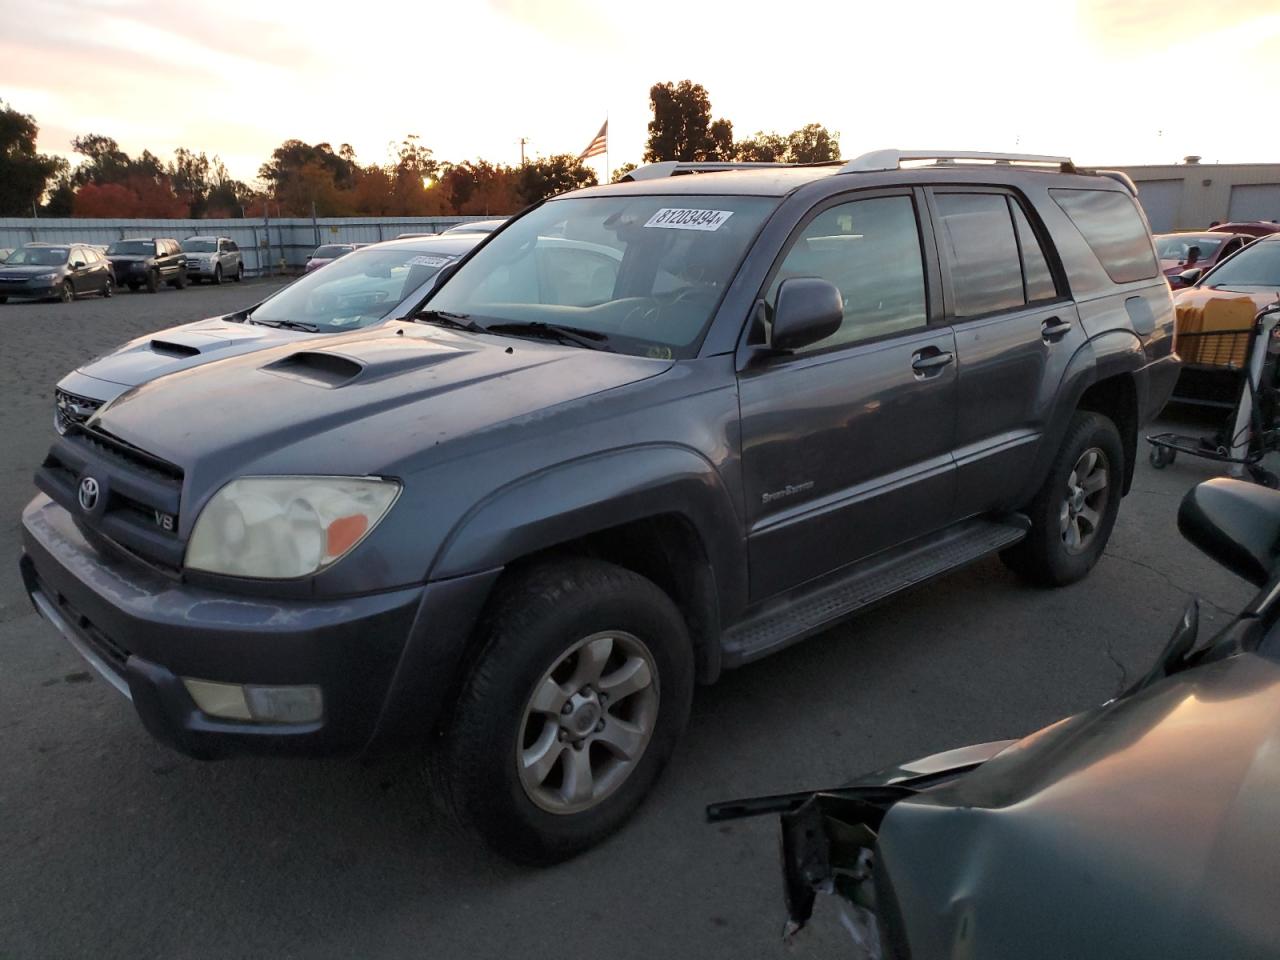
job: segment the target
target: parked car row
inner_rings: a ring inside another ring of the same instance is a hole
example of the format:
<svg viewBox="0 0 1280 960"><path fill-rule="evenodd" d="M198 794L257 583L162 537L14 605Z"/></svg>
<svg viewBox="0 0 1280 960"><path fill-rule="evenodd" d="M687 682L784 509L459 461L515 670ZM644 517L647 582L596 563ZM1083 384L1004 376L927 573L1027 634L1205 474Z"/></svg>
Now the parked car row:
<svg viewBox="0 0 1280 960"><path fill-rule="evenodd" d="M182 290L191 281L221 283L225 279L241 281L246 273L238 244L226 237L198 236L179 242L170 238L137 238L117 240L106 246L83 243L29 242L0 259L0 305L10 299L38 300L51 299L67 302L86 295L109 297L119 285L134 291L145 289L153 294L166 285Z"/></svg>

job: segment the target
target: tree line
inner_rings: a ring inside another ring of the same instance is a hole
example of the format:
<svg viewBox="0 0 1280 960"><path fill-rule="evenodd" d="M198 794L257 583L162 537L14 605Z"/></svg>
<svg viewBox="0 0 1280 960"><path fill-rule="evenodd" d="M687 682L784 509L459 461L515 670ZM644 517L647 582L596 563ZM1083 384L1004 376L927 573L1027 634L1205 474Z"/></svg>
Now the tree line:
<svg viewBox="0 0 1280 960"><path fill-rule="evenodd" d="M291 216L427 216L507 214L561 192L598 183L595 172L571 153L540 157L514 167L481 159L453 162L439 160L416 134L405 135L385 164L362 164L349 144L307 143L293 138L282 143L259 168L257 182L249 185L231 176L220 157L179 147L166 162L145 149L133 158L110 136L92 133L73 138L72 147L78 162L37 152L38 125L35 119L0 102L0 216L29 216L37 209L42 216L176 218ZM687 80L654 84L649 91L652 112L643 160L820 162L839 158L838 134L814 122L787 134L762 131L735 141L731 121L713 117L709 93L702 85ZM618 180L637 165L631 162L613 171L611 179Z"/></svg>

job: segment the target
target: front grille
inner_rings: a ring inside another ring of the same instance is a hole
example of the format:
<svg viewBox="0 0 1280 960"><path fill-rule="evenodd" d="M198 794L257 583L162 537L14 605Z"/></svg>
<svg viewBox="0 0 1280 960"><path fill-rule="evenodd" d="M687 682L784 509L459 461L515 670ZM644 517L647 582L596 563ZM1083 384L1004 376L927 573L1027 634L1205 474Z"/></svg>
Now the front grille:
<svg viewBox="0 0 1280 960"><path fill-rule="evenodd" d="M102 405L101 401L56 389L55 394L55 425L59 434L65 434L72 425L82 425Z"/></svg>
<svg viewBox="0 0 1280 960"><path fill-rule="evenodd" d="M164 572L173 573L181 567L184 545L178 535L183 472L179 467L96 428L78 425L54 443L36 476L37 486L71 513L89 538L107 541ZM93 496L81 500L81 483L90 477L97 483Z"/></svg>

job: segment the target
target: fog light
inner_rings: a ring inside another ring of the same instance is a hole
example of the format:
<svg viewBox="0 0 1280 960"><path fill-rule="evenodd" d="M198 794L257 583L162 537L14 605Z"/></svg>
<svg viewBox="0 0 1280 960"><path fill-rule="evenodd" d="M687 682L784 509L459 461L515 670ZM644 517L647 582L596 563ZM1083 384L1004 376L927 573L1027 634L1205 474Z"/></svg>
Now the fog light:
<svg viewBox="0 0 1280 960"><path fill-rule="evenodd" d="M231 684L187 678L183 678L184 685L198 707L205 713L217 718L282 723L304 723L319 720L323 715L323 695L319 686L268 686Z"/></svg>

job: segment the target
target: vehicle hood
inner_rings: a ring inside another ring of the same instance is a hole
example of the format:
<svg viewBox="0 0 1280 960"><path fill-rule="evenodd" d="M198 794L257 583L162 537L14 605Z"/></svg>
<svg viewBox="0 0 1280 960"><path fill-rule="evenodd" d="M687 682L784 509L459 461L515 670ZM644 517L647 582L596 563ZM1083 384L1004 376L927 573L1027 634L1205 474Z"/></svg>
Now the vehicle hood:
<svg viewBox="0 0 1280 960"><path fill-rule="evenodd" d="M147 260L155 258L156 254L108 254L107 259L112 263L120 263L143 262Z"/></svg>
<svg viewBox="0 0 1280 960"><path fill-rule="evenodd" d="M1273 957L1280 931L1274 896L1280 888L1280 831L1276 823L1280 790L1280 666L1262 656L1243 654L1165 679L1136 694L1053 725L1011 747L967 775L892 805L880 826L877 851L882 890L892 889L899 937L905 933L912 956L1001 958L1110 956L1134 958Z"/></svg>
<svg viewBox="0 0 1280 960"><path fill-rule="evenodd" d="M92 423L123 440L184 468L193 493L246 469L340 472L353 474L410 471L445 453L454 440L501 443L490 428L516 420L516 430L529 425L559 404L647 378L669 369L673 363L536 341L463 333L410 322L393 322L377 328L259 352L188 369L129 390L101 410Z"/></svg>
<svg viewBox="0 0 1280 960"><path fill-rule="evenodd" d="M12 265L0 263L0 280L7 279L26 279L30 277L50 273L55 273L65 269L66 264L54 265Z"/></svg>
<svg viewBox="0 0 1280 960"><path fill-rule="evenodd" d="M122 347L79 368L76 373L99 380L132 387L164 375L221 359L327 334L318 334L216 318L173 327L135 339ZM93 397L105 401L111 397Z"/></svg>

